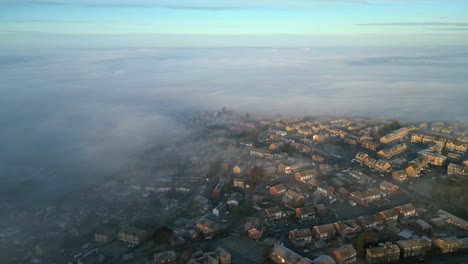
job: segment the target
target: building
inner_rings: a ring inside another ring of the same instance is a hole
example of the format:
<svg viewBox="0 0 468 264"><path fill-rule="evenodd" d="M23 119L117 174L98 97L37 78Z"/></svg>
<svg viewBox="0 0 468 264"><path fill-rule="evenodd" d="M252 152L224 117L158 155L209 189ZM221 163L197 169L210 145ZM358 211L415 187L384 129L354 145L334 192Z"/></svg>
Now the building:
<svg viewBox="0 0 468 264"><path fill-rule="evenodd" d="M468 167L452 163L450 163L447 168L447 174L450 175L468 176Z"/></svg>
<svg viewBox="0 0 468 264"><path fill-rule="evenodd" d="M406 219L417 216L417 211L415 207L410 203L407 204L403 205L402 205L395 208L395 209L398 213L400 217Z"/></svg>
<svg viewBox="0 0 468 264"><path fill-rule="evenodd" d="M370 264L381 264L386 263L397 262L400 258L400 250L398 246L394 244L386 244L384 245L385 246L366 249L366 262Z"/></svg>
<svg viewBox="0 0 468 264"><path fill-rule="evenodd" d="M216 253L218 257L219 263L220 264L231 264L232 262L232 258L230 253L225 250L225 249L221 247L217 247L216 249Z"/></svg>
<svg viewBox="0 0 468 264"><path fill-rule="evenodd" d="M361 232L362 230L361 226L357 224L354 220L348 220L344 221L340 221L334 224L337 234L343 237L352 237L357 234Z"/></svg>
<svg viewBox="0 0 468 264"><path fill-rule="evenodd" d="M227 201L227 205L230 206L238 206L240 202L243 199L242 194L238 192L233 192L235 193L232 193Z"/></svg>
<svg viewBox="0 0 468 264"><path fill-rule="evenodd" d="M287 165L283 164L279 164L281 165L278 165L278 170L283 173L287 174L291 174L292 172L291 167Z"/></svg>
<svg viewBox="0 0 468 264"><path fill-rule="evenodd" d="M297 208L295 210L296 216L299 220L304 221L315 219L316 214L315 209L313 206L309 206L305 207Z"/></svg>
<svg viewBox="0 0 468 264"><path fill-rule="evenodd" d="M375 168L375 163L376 165L377 160L373 158L368 158L363 164L369 168Z"/></svg>
<svg viewBox="0 0 468 264"><path fill-rule="evenodd" d="M384 221L382 217L378 214L374 214L376 215L365 216L361 216L357 218L357 222L362 228L362 229L368 231L366 230L378 229L382 227L384 223Z"/></svg>
<svg viewBox="0 0 468 264"><path fill-rule="evenodd" d="M286 191L282 198L282 202L289 205L295 205L303 203L303 202L305 198L303 195L298 193L293 190L290 189Z"/></svg>
<svg viewBox="0 0 468 264"><path fill-rule="evenodd" d="M264 226L262 222L259 218L252 217L248 217L245 223L244 224L244 229L247 233L249 238L255 240L257 240L261 238L265 230Z"/></svg>
<svg viewBox="0 0 468 264"><path fill-rule="evenodd" d="M198 220L196 224L197 230L201 233L206 236L211 236L216 235L219 231L219 225L218 223L213 221L206 218L202 218Z"/></svg>
<svg viewBox="0 0 468 264"><path fill-rule="evenodd" d="M408 177L406 174L407 173L403 170L399 170L397 171L393 171L392 174L392 178L397 181L402 182L403 182L407 181Z"/></svg>
<svg viewBox="0 0 468 264"><path fill-rule="evenodd" d="M312 242L312 230L311 232L310 228L305 228L303 229L295 229L290 231L289 234L289 240L297 247L302 247L306 245L307 244Z"/></svg>
<svg viewBox="0 0 468 264"><path fill-rule="evenodd" d="M373 179L367 175L363 173L360 171L354 170L352 170L348 172L349 175L355 179L361 182L371 182Z"/></svg>
<svg viewBox="0 0 468 264"><path fill-rule="evenodd" d="M308 170L300 172L296 172L295 175L295 179L300 182L306 182L311 179L317 176L318 173L316 169L311 169L313 170Z"/></svg>
<svg viewBox="0 0 468 264"><path fill-rule="evenodd" d="M325 224L323 225L315 226L313 227L314 235L317 239L326 240L328 240L334 238L336 234L336 230L333 224Z"/></svg>
<svg viewBox="0 0 468 264"><path fill-rule="evenodd" d="M277 206L273 206L275 207L272 207L265 209L265 216L269 219L279 219L285 216L286 214Z"/></svg>
<svg viewBox="0 0 468 264"><path fill-rule="evenodd" d="M402 153L408 149L407 145L404 143L400 143L402 144L398 144L390 148L381 150L378 152L377 153L378 156L389 159L393 157Z"/></svg>
<svg viewBox="0 0 468 264"><path fill-rule="evenodd" d="M453 151L463 152L467 152L468 150L468 144L458 141L448 141L445 146L446 149Z"/></svg>
<svg viewBox="0 0 468 264"><path fill-rule="evenodd" d="M123 242L127 243L133 246L136 246L143 242L148 238L148 234L144 230L140 230L135 228L123 228L119 231L118 235L118 239Z"/></svg>
<svg viewBox="0 0 468 264"><path fill-rule="evenodd" d="M301 260L302 256L293 251L292 250L281 245L275 245L272 250L272 253L270 254L270 258L274 263L283 264L296 264Z"/></svg>
<svg viewBox="0 0 468 264"><path fill-rule="evenodd" d="M311 178L307 183L311 189L315 190L321 194L325 196L328 196L333 194L334 192L334 188L324 181L323 182L319 181L315 180L317 179Z"/></svg>
<svg viewBox="0 0 468 264"><path fill-rule="evenodd" d="M455 252L459 251L462 247L462 241L453 236L454 237L441 238L433 240L433 245L439 252L443 254Z"/></svg>
<svg viewBox="0 0 468 264"><path fill-rule="evenodd" d="M414 133L416 134L412 134L411 138L411 142L414 143L422 143L425 135L423 134Z"/></svg>
<svg viewBox="0 0 468 264"><path fill-rule="evenodd" d="M391 226L396 225L398 218L399 214L398 213L395 209L390 209L383 211L379 212L380 217L384 220L384 222L387 226Z"/></svg>
<svg viewBox="0 0 468 264"><path fill-rule="evenodd" d="M401 253L401 257L405 258L408 257L416 257L423 256L430 252L432 247L432 243L430 240L426 239L416 239L412 240L400 240L395 242L398 246L400 249Z"/></svg>
<svg viewBox="0 0 468 264"><path fill-rule="evenodd" d="M330 255L335 261L338 264L348 264L355 263L356 261L357 256L357 252L354 247L350 244L347 244L331 252Z"/></svg>
<svg viewBox="0 0 468 264"><path fill-rule="evenodd" d="M278 184L274 186L269 189L271 195L276 196L280 195L286 192L287 190L286 186L283 184Z"/></svg>
<svg viewBox="0 0 468 264"><path fill-rule="evenodd" d="M394 184L391 183L387 181L382 181L380 184L380 191L385 192L383 193L393 194L398 192L399 191L399 187Z"/></svg>
<svg viewBox="0 0 468 264"><path fill-rule="evenodd" d="M313 264L336 264L336 263L331 256L327 255L321 255L310 262Z"/></svg>
<svg viewBox="0 0 468 264"><path fill-rule="evenodd" d="M233 186L236 187L241 188L245 188L245 178L243 177L235 177L233 180Z"/></svg>
<svg viewBox="0 0 468 264"><path fill-rule="evenodd" d="M367 205L372 202L376 201L380 199L380 190L378 189L371 189L373 190L363 191L359 191L351 192L350 195L350 199L354 200L355 202L360 204L363 205Z"/></svg>
<svg viewBox="0 0 468 264"><path fill-rule="evenodd" d="M425 169L428 165L430 162L430 161L423 157L420 157L416 159L409 162L408 165L409 165L405 170L406 175L410 177L419 177L421 171Z"/></svg>
<svg viewBox="0 0 468 264"><path fill-rule="evenodd" d="M219 199L223 188L224 187L224 183L223 182L219 182L215 187L213 190L213 196L215 199Z"/></svg>
<svg viewBox="0 0 468 264"><path fill-rule="evenodd" d="M444 165L447 158L446 156L434 153L427 151L422 151L418 152L418 154L419 156L424 158L428 160L429 161L431 165L440 166Z"/></svg>
<svg viewBox="0 0 468 264"><path fill-rule="evenodd" d="M458 217L443 210L438 210L437 213L437 215L441 218L447 223L455 226L463 230L468 231L468 221L465 220Z"/></svg>
<svg viewBox="0 0 468 264"><path fill-rule="evenodd" d="M226 204L224 203L220 203L219 205L215 207L212 211L213 215L217 216L218 217L223 215L226 211Z"/></svg>
<svg viewBox="0 0 468 264"><path fill-rule="evenodd" d="M380 143L384 144L388 144L389 143L403 138L409 133L409 129L405 127L398 129L380 138Z"/></svg>
<svg viewBox="0 0 468 264"><path fill-rule="evenodd" d="M176 254L174 250L170 250L172 251L167 251L154 254L153 257L153 264L175 264L176 262Z"/></svg>
<svg viewBox="0 0 468 264"><path fill-rule="evenodd" d="M358 152L355 156L355 160L361 163L364 163L368 158L369 160L369 155L366 153L362 152Z"/></svg>
<svg viewBox="0 0 468 264"><path fill-rule="evenodd" d="M110 228L105 228L107 229L100 230L95 232L94 234L94 238L96 242L103 243L107 243L115 239L116 237L116 232L115 230Z"/></svg>
<svg viewBox="0 0 468 264"><path fill-rule="evenodd" d="M362 142L360 143L362 148L370 149L370 150L374 151L378 150L377 149L380 145L379 143L371 141L365 140L364 141L360 141Z"/></svg>
<svg viewBox="0 0 468 264"><path fill-rule="evenodd" d="M387 161L383 159L380 159L375 163L374 168L377 170L381 172L391 172L392 168L391 164Z"/></svg>

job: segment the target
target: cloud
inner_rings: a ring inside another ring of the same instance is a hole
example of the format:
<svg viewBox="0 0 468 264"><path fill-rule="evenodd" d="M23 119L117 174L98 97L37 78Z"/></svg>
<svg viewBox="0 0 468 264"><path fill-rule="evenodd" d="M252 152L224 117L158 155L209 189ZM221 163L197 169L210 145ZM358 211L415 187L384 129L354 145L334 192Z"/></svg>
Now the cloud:
<svg viewBox="0 0 468 264"><path fill-rule="evenodd" d="M137 0L133 1L127 0L80 0L76 1L72 0L52 0L48 1L42 0L6 0L5 3L24 3L46 5L70 5L92 7L153 7L180 10L207 10L211 11L245 9L259 9L292 8L301 8L309 6L313 7L318 4L322 5L339 4L366 4L381 3L404 2L410 2L418 0L291 0L287 1L265 0L246 0L242 1L238 0L201 0L197 1L181 0Z"/></svg>
<svg viewBox="0 0 468 264"><path fill-rule="evenodd" d="M388 26L392 27L405 26L426 26L455 27L468 27L468 23L445 22L391 22L385 23L366 23L358 24L356 25L363 26Z"/></svg>

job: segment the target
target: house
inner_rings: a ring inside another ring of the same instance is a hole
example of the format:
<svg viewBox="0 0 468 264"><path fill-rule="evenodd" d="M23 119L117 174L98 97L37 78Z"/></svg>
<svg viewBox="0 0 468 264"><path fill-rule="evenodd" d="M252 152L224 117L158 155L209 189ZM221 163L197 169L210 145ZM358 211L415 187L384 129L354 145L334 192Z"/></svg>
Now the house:
<svg viewBox="0 0 468 264"><path fill-rule="evenodd" d="M361 216L357 218L357 223L359 223L362 228L367 231L368 230L377 229L383 226L384 222L383 218L378 214L374 215L366 216Z"/></svg>
<svg viewBox="0 0 468 264"><path fill-rule="evenodd" d="M422 151L418 152L419 157L423 157L429 161L431 165L440 166L444 165L447 158L446 156L430 152L431 151L424 150L426 151Z"/></svg>
<svg viewBox="0 0 468 264"><path fill-rule="evenodd" d="M317 204L313 206L315 209L316 215L318 216L325 215L328 211L328 209L324 206L326 205L321 204Z"/></svg>
<svg viewBox="0 0 468 264"><path fill-rule="evenodd" d="M264 158L264 153L262 151L256 150L251 150L250 153L250 155L256 157L260 158Z"/></svg>
<svg viewBox="0 0 468 264"><path fill-rule="evenodd" d="M241 188L245 188L245 178L243 177L235 177L233 180L233 186L236 187Z"/></svg>
<svg viewBox="0 0 468 264"><path fill-rule="evenodd" d="M95 232L94 234L94 238L96 242L102 243L106 243L111 241L115 239L116 237L116 230L115 230L111 228L106 228Z"/></svg>
<svg viewBox="0 0 468 264"><path fill-rule="evenodd" d="M430 252L431 250L432 243L430 240L426 239L416 239L412 240L400 240L395 242L398 246L399 247L401 252L401 256L404 258L409 257L416 257L423 256Z"/></svg>
<svg viewBox="0 0 468 264"><path fill-rule="evenodd" d="M219 182L215 187L213 190L213 196L215 199L219 199L220 198L221 192L224 186L224 183L223 182Z"/></svg>
<svg viewBox="0 0 468 264"><path fill-rule="evenodd" d="M327 183L318 181L316 179L312 178L307 183L311 189L315 190L322 194L323 195L328 196L333 194L334 192L334 188Z"/></svg>
<svg viewBox="0 0 468 264"><path fill-rule="evenodd" d="M319 167L321 173L323 174L327 174L333 171L334 169L332 168L334 167L329 164L321 164Z"/></svg>
<svg viewBox="0 0 468 264"><path fill-rule="evenodd" d="M233 168L232 170L234 174L239 174L243 171L244 167L243 164L239 163L240 164L236 164Z"/></svg>
<svg viewBox="0 0 468 264"><path fill-rule="evenodd" d="M429 235L432 235L433 227L429 224L423 220L422 219L418 219L415 223L415 226L420 230Z"/></svg>
<svg viewBox="0 0 468 264"><path fill-rule="evenodd" d="M305 228L303 229L295 229L290 231L289 234L289 240L297 247L302 247L306 245L307 244L312 242L312 230L311 232L310 228Z"/></svg>
<svg viewBox="0 0 468 264"><path fill-rule="evenodd" d="M468 150L468 144L458 141L448 141L445 146L448 150L462 152L467 152Z"/></svg>
<svg viewBox="0 0 468 264"><path fill-rule="evenodd" d="M456 252L460 250L462 246L462 241L454 236L450 237L444 238L441 238L433 240L433 245L440 253L444 254L449 253Z"/></svg>
<svg viewBox="0 0 468 264"><path fill-rule="evenodd" d="M323 225L315 226L313 227L314 235L317 239L326 240L328 240L334 238L336 234L336 230L333 224L325 224Z"/></svg>
<svg viewBox="0 0 468 264"><path fill-rule="evenodd" d="M320 255L312 261L312 264L336 264L336 263L331 256L327 255Z"/></svg>
<svg viewBox="0 0 468 264"><path fill-rule="evenodd" d="M316 155L312 155L312 160L318 163L323 163L325 160L322 156Z"/></svg>
<svg viewBox="0 0 468 264"><path fill-rule="evenodd" d="M287 189L285 185L281 183L282 184L278 184L274 186L269 189L271 195L276 196L280 195L286 192Z"/></svg>
<svg viewBox="0 0 468 264"><path fill-rule="evenodd" d="M443 221L447 223L455 226L463 230L468 231L468 221L465 220L458 217L443 210L438 210L437 213L438 216L443 219Z"/></svg>
<svg viewBox="0 0 468 264"><path fill-rule="evenodd" d="M275 207L272 207L265 209L265 216L269 219L279 219L285 216L286 214L277 206L273 206Z"/></svg>
<svg viewBox="0 0 468 264"><path fill-rule="evenodd" d="M426 168L430 161L423 157L419 157L414 160L411 161L407 164L409 165L405 170L406 175L410 177L419 177L419 172Z"/></svg>
<svg viewBox="0 0 468 264"><path fill-rule="evenodd" d="M343 237L351 237L362 231L362 228L353 220L348 220L344 221L340 221L336 223L334 223L335 228L337 232L337 234Z"/></svg>
<svg viewBox="0 0 468 264"><path fill-rule="evenodd" d="M261 238L265 230L263 224L259 218L252 217L248 217L245 223L244 224L244 230L247 232L249 239L257 240Z"/></svg>
<svg viewBox="0 0 468 264"><path fill-rule="evenodd" d="M385 193L392 194L397 193L399 191L399 187L387 181L382 181L380 184L380 190Z"/></svg>
<svg viewBox="0 0 468 264"><path fill-rule="evenodd" d="M452 163L450 163L447 168L447 174L450 175L468 176L468 167Z"/></svg>
<svg viewBox="0 0 468 264"><path fill-rule="evenodd" d="M338 264L348 264L355 263L356 261L357 256L357 252L354 247L350 244L347 244L331 252L330 255L335 261Z"/></svg>
<svg viewBox="0 0 468 264"><path fill-rule="evenodd" d="M118 234L118 239L123 242L127 243L133 246L136 246L145 241L148 237L148 235L146 231L137 229L135 228L126 227L121 229Z"/></svg>
<svg viewBox="0 0 468 264"><path fill-rule="evenodd" d="M402 144L398 144L390 148L381 150L378 153L377 151L377 155L383 158L387 158L388 159L392 158L392 157L400 154L407 150L408 146L404 143L400 143Z"/></svg>
<svg viewBox="0 0 468 264"><path fill-rule="evenodd" d="M408 134L410 130L408 128L404 127L399 129L398 129L380 138L380 143L384 144L388 144L389 143L403 138Z"/></svg>
<svg viewBox="0 0 468 264"><path fill-rule="evenodd" d="M226 211L226 204L224 203L220 203L219 205L215 207L212 211L213 215L217 216L218 217L223 215Z"/></svg>
<svg viewBox="0 0 468 264"><path fill-rule="evenodd" d="M369 159L365 160L363 164L368 167L371 168L375 168L375 163L376 165L377 160L373 158L367 158Z"/></svg>
<svg viewBox="0 0 468 264"><path fill-rule="evenodd" d="M295 175L295 179L300 182L305 182L312 178L316 177L318 173L316 169L311 169L313 170L308 170L300 172L296 172Z"/></svg>
<svg viewBox="0 0 468 264"><path fill-rule="evenodd" d="M227 201L227 205L230 206L238 206L240 202L241 200L242 202L242 194L238 192L233 192L235 193L232 193Z"/></svg>
<svg viewBox="0 0 468 264"><path fill-rule="evenodd" d="M312 206L306 206L308 207L295 208L296 216L299 220L303 221L315 219L316 211L315 213L315 208Z"/></svg>
<svg viewBox="0 0 468 264"><path fill-rule="evenodd" d="M287 165L283 164L281 164L278 166L278 170L283 173L287 174L291 174L292 172L291 167Z"/></svg>
<svg viewBox="0 0 468 264"><path fill-rule="evenodd" d="M304 203L303 202L305 198L303 195L298 193L291 189L290 189L286 191L282 198L282 202L289 205L295 204L296 205L302 203Z"/></svg>
<svg viewBox="0 0 468 264"><path fill-rule="evenodd" d="M371 182L373 179L367 175L359 171L355 170L352 170L348 172L349 175L355 179L361 182Z"/></svg>
<svg viewBox="0 0 468 264"><path fill-rule="evenodd" d="M301 259L303 257L290 249L281 245L275 245L272 250L271 255L270 253L270 258L274 263L283 264L297 264Z"/></svg>
<svg viewBox="0 0 468 264"><path fill-rule="evenodd" d="M370 149L370 150L374 151L378 150L377 149L380 145L379 143L367 140L363 140L365 141L361 141L361 143L360 143L362 148Z"/></svg>
<svg viewBox="0 0 468 264"><path fill-rule="evenodd" d="M377 170L381 172L391 172L392 168L391 164L387 161L383 159L380 159L375 163L374 168Z"/></svg>
<svg viewBox="0 0 468 264"><path fill-rule="evenodd" d="M217 222L210 220L206 218L202 218L198 220L196 224L197 230L201 233L206 236L211 236L216 235L219 231L219 225Z"/></svg>
<svg viewBox="0 0 468 264"><path fill-rule="evenodd" d="M77 264L93 264L104 263L105 257L104 255L100 254L99 253L97 249L94 249L84 254L81 258L77 260Z"/></svg>
<svg viewBox="0 0 468 264"><path fill-rule="evenodd" d="M355 160L361 163L365 163L364 162L369 159L369 155L366 153L362 152L358 152L355 156Z"/></svg>
<svg viewBox="0 0 468 264"><path fill-rule="evenodd" d="M362 205L367 205L370 203L380 199L380 190L378 189L371 189L373 190L363 191L359 191L351 192L350 195L350 199L351 199L358 203Z"/></svg>
<svg viewBox="0 0 468 264"><path fill-rule="evenodd" d="M389 210L382 211L378 213L382 218L387 226L392 226L396 225L398 218L399 214L398 213L395 209L387 209Z"/></svg>
<svg viewBox="0 0 468 264"><path fill-rule="evenodd" d="M425 135L423 134L413 133L415 134L412 134L411 138L411 142L414 143L422 143L423 141L423 139Z"/></svg>
<svg viewBox="0 0 468 264"><path fill-rule="evenodd" d="M176 262L176 254L174 250L169 250L171 251L168 251L157 253L153 255L153 264L175 264Z"/></svg>
<svg viewBox="0 0 468 264"><path fill-rule="evenodd" d="M232 258L230 253L225 250L225 249L221 247L217 247L216 249L216 253L218 257L219 263L220 264L231 264L232 262Z"/></svg>
<svg viewBox="0 0 468 264"><path fill-rule="evenodd" d="M408 181L407 180L408 176L406 174L404 170L399 170L397 171L393 171L392 174L392 178L397 181L402 182Z"/></svg>
<svg viewBox="0 0 468 264"><path fill-rule="evenodd" d="M417 215L417 212L415 207L410 203L407 204L403 205L402 205L395 208L395 209L401 217L405 219L413 217Z"/></svg>
<svg viewBox="0 0 468 264"><path fill-rule="evenodd" d="M397 262L400 258L400 251L399 247L395 244L386 244L384 245L385 246L366 249L366 262L370 264L381 264L386 263Z"/></svg>

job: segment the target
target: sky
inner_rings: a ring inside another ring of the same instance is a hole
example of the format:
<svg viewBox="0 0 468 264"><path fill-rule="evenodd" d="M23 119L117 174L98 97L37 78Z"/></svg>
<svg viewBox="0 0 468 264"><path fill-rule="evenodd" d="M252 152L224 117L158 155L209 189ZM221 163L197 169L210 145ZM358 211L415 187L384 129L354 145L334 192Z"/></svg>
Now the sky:
<svg viewBox="0 0 468 264"><path fill-rule="evenodd" d="M172 144L187 135L186 127L175 117L191 111L215 111L224 107L243 113L294 116L330 114L340 116L355 115L402 120L457 120L468 122L466 76L468 60L468 1L380 0L295 0L287 1L265 0L200 0L196 1L126 0L0 0L0 147L0 193L26 180L32 180L40 196L79 188L132 164L143 150L161 142ZM54 176L38 176L44 167L54 172Z"/></svg>
<svg viewBox="0 0 468 264"><path fill-rule="evenodd" d="M468 45L468 2L461 0L291 0L284 1L270 0L46 0L1 0L0 5L0 35L4 44L23 45L35 41L39 45L83 45L91 43L98 45L105 43L109 45L170 46L302 46L419 46Z"/></svg>

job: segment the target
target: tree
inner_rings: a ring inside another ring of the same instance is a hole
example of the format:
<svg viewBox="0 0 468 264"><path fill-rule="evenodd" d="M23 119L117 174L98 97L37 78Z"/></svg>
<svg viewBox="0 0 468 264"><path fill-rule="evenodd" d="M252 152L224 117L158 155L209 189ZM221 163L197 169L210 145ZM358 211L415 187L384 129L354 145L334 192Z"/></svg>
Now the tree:
<svg viewBox="0 0 468 264"><path fill-rule="evenodd" d="M364 239L363 234L360 234L357 239L356 245L356 249L358 253L359 254L364 254Z"/></svg>
<svg viewBox="0 0 468 264"><path fill-rule="evenodd" d="M239 206L234 206L231 210L231 212L232 216L236 219L240 219L242 215L241 210Z"/></svg>
<svg viewBox="0 0 468 264"><path fill-rule="evenodd" d="M255 166L250 170L249 174L249 178L251 182L252 186L255 186L259 179L261 179L264 175L264 169L261 167Z"/></svg>

